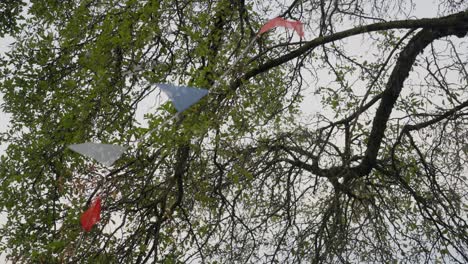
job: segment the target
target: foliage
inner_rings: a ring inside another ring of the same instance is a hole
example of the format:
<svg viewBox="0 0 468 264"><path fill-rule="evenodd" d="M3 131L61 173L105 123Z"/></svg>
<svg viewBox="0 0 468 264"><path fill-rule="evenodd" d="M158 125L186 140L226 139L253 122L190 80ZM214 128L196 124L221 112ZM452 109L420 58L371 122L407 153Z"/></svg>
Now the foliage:
<svg viewBox="0 0 468 264"><path fill-rule="evenodd" d="M17 19L22 17L20 16L22 9L25 4L22 0L2 0L0 3L0 37L4 37L6 33L7 34L11 34L18 29Z"/></svg>
<svg viewBox="0 0 468 264"><path fill-rule="evenodd" d="M255 262L288 263L407 262L468 261L467 194L466 190L468 85L466 41L468 13L460 2L440 0L441 12L438 18L407 20L404 14L411 9L401 1L295 1L289 6L273 1L170 1L166 0L74 1L32 1L13 48L1 61L0 88L4 96L3 111L12 114L10 129L1 136L8 148L0 163L0 209L8 217L0 232L0 248L8 253L10 259L19 263L145 263L151 261L166 263L248 263ZM150 128L142 128L135 119L135 112L143 99L157 94L155 83L176 83L210 89L210 94L168 125L162 126L139 146L132 142L176 113L168 102L146 116ZM129 152L111 168L101 167L67 149L68 145L89 141L131 146ZM297 42L292 33L279 29L259 37L246 54L242 53L265 20L279 14L289 19L299 19L306 24L306 41ZM79 226L79 216L98 192L103 198L103 213L100 223L89 233L83 233ZM308 119L301 114L301 103L308 104L314 91L323 104L320 113ZM349 47L355 36L361 37L369 51Z"/></svg>

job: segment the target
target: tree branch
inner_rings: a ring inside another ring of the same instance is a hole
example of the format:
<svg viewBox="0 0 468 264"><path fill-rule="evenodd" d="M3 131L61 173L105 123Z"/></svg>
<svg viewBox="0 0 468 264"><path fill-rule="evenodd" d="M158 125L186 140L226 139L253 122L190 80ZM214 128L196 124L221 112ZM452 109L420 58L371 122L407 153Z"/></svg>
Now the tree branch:
<svg viewBox="0 0 468 264"><path fill-rule="evenodd" d="M465 35L468 30L468 26L466 24L464 29L457 28L437 29L424 29L415 35L401 53L387 83L386 88L383 93L381 101L374 118L371 132L370 134L366 152L364 158L359 166L355 168L359 175L365 175L369 173L375 165L378 152L382 141L389 117L398 98L403 87L403 84L409 74L418 54L422 52L424 48L435 40L446 36L453 35L461 36Z"/></svg>
<svg viewBox="0 0 468 264"><path fill-rule="evenodd" d="M377 31L393 29L414 29L418 28L433 29L452 28L457 32L463 31L468 23L468 11L464 11L456 14L440 18L423 19L415 20L402 20L378 23L357 27L330 35L316 38L306 43L297 49L287 54L275 59L273 59L245 73L243 76L232 81L230 85L230 90L235 90L242 84L243 80L247 80L259 74L267 71L272 68L276 67L309 52L313 49L321 45L356 35Z"/></svg>

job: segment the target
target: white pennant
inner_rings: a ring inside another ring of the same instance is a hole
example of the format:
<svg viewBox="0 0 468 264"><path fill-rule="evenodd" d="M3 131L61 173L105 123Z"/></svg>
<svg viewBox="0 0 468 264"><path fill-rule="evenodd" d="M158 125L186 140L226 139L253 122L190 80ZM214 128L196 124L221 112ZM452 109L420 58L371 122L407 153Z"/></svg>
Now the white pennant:
<svg viewBox="0 0 468 264"><path fill-rule="evenodd" d="M70 149L78 153L87 157L92 158L101 163L107 166L111 166L116 160L120 158L125 151L126 151L127 147L117 146L119 145L104 144L94 143L86 142L88 143L75 144L68 146Z"/></svg>

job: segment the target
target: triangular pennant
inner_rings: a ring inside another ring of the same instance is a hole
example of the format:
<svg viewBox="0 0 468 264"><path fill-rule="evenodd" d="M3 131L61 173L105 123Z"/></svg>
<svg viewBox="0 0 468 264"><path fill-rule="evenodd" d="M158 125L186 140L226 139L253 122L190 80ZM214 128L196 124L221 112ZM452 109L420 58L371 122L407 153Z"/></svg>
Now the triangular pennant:
<svg viewBox="0 0 468 264"><path fill-rule="evenodd" d="M100 220L101 206L101 198L98 196L96 199L86 211L81 215L80 220L81 225L83 229L87 232L91 231L92 227Z"/></svg>
<svg viewBox="0 0 468 264"><path fill-rule="evenodd" d="M162 91L167 95L174 105L178 112L182 112L183 111L198 101L203 97L208 94L208 90L195 88L184 86L177 86L169 84L158 84Z"/></svg>
<svg viewBox="0 0 468 264"><path fill-rule="evenodd" d="M92 158L101 163L107 166L111 166L116 160L120 158L127 148L121 146L108 144L90 143L86 143L70 145L69 148L74 151L85 156Z"/></svg>
<svg viewBox="0 0 468 264"><path fill-rule="evenodd" d="M279 26L290 28L296 31L301 38L305 37L304 36L304 31L302 22L293 20L286 20L280 17L277 17L270 20L264 25L263 25L258 34L259 35L263 34L269 30Z"/></svg>

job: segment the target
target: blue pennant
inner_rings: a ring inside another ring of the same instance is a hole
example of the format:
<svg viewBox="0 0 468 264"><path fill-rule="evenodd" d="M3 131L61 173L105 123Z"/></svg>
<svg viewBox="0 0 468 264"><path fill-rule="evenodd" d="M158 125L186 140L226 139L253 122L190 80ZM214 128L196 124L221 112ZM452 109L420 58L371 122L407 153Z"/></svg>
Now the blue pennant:
<svg viewBox="0 0 468 264"><path fill-rule="evenodd" d="M167 95L174 105L178 112L181 112L188 108L192 105L198 101L203 97L208 94L208 90L195 88L184 86L179 86L168 84L158 84L157 86Z"/></svg>

